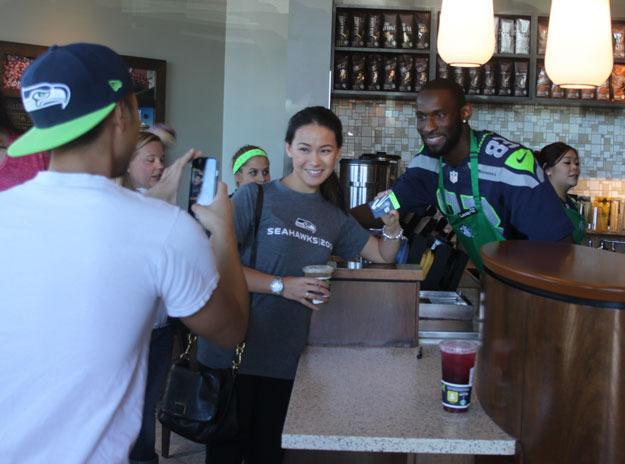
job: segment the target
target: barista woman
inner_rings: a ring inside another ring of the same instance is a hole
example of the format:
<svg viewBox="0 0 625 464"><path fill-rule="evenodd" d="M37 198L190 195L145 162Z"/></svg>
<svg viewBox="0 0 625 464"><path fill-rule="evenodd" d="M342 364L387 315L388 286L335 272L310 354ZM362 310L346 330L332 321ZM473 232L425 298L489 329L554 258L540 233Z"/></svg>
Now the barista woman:
<svg viewBox="0 0 625 464"><path fill-rule="evenodd" d="M327 300L330 294L328 284L319 280L303 276L302 266L314 264L325 264L332 254L349 260L360 255L373 262L392 263L399 248L402 232L396 210L384 216L384 239L374 238L347 213L341 197L338 180L334 171L342 146L342 123L333 112L323 107L309 107L297 113L290 119L285 138L285 148L294 169L283 178L262 186L264 197L258 233L254 238L254 215L259 187L253 184L242 186L232 198L235 208L235 227L248 287L252 295L249 327L246 339L246 348L236 384L239 423L242 430L234 440L207 446L206 463L240 464L244 460L246 464L279 464L282 458L281 435L299 357L306 344L311 311L320 309L312 303L313 299ZM201 340L198 353L199 362L205 366L221 368L229 367L234 354ZM251 247L255 240L257 248L255 268L250 268Z"/></svg>
<svg viewBox="0 0 625 464"><path fill-rule="evenodd" d="M574 148L562 142L555 142L542 148L538 155L538 161L541 166L562 203L566 214L573 225L573 229L572 236L575 243L580 244L583 240L586 227L586 222L579 212L578 206L568 193L569 190L577 185L580 173L580 165L578 153Z"/></svg>

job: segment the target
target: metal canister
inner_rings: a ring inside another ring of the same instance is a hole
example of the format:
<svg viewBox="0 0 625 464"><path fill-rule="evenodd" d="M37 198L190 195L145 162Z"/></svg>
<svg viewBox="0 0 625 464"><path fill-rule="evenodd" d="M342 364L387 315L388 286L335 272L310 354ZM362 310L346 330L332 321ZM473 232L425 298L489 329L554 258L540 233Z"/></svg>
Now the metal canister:
<svg viewBox="0 0 625 464"><path fill-rule="evenodd" d="M382 161L386 161L389 163L389 167L387 183L389 187L394 183L399 174L399 169L401 158L401 156L388 154L385 152L378 152L374 153L365 153L361 155L360 159L373 159Z"/></svg>
<svg viewBox="0 0 625 464"><path fill-rule="evenodd" d="M340 182L344 192L346 205L350 209L368 202L372 200L376 194L389 188L389 165L388 161L373 159L342 159L340 162Z"/></svg>

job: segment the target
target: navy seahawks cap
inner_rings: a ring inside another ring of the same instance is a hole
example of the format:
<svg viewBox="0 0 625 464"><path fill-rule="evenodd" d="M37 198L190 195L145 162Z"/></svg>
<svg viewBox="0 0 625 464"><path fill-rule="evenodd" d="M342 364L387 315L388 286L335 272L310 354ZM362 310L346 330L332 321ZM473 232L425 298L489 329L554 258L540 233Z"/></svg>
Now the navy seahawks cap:
<svg viewBox="0 0 625 464"><path fill-rule="evenodd" d="M35 126L12 143L7 151L9 156L16 157L53 149L73 141L99 124L115 108L115 103L123 98L133 87L128 67L119 55L109 48L101 45L84 43L76 43L63 46L54 45L36 59L26 70L21 80L21 96L24 107Z"/></svg>

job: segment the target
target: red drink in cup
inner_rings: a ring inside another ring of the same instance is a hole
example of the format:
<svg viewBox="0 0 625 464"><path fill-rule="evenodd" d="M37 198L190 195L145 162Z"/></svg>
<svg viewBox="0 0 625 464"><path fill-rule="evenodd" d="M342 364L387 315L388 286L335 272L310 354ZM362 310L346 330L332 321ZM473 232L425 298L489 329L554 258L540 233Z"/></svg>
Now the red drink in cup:
<svg viewBox="0 0 625 464"><path fill-rule="evenodd" d="M471 392L473 381L473 375L477 350L479 346L477 342L456 340L449 340L440 343L442 367L442 383L441 381L443 407L446 411L455 413L466 412L470 404Z"/></svg>

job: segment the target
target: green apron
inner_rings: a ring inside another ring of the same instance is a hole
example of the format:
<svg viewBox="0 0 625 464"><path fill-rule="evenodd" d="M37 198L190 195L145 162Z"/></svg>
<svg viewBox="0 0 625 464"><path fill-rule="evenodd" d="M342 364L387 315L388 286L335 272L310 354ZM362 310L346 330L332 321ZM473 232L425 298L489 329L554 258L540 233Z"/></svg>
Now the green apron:
<svg viewBox="0 0 625 464"><path fill-rule="evenodd" d="M439 200L442 204L441 211L455 232L469 257L480 271L484 267L480 255L480 249L484 244L505 239L499 230L490 223L483 210L479 191L478 176L478 158L479 148L473 130L470 130L470 167L472 194L474 201L474 206L457 214L456 215L446 201L444 190L442 161L439 157L438 182L438 194Z"/></svg>
<svg viewBox="0 0 625 464"><path fill-rule="evenodd" d="M582 215L578 212L576 208L571 208L564 206L565 213L573 225L572 236L574 243L578 244L582 244L585 234L586 226L586 222Z"/></svg>

